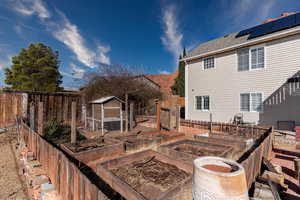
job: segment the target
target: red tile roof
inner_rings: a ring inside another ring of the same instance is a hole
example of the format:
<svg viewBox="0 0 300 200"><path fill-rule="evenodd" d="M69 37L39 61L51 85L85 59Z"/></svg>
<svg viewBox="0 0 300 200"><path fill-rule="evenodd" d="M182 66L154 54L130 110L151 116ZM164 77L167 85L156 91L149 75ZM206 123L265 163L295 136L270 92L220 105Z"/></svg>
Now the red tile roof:
<svg viewBox="0 0 300 200"><path fill-rule="evenodd" d="M283 13L278 17L274 18L270 18L266 19L263 23L267 23L281 18L286 17L290 15L296 14L296 12L285 12L287 13Z"/></svg>

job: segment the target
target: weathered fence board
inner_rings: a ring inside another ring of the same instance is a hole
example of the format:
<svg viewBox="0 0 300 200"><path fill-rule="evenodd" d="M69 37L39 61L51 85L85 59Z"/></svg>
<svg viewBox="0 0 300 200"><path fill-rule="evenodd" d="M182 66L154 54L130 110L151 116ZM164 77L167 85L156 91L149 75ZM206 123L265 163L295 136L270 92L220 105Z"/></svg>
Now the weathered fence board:
<svg viewBox="0 0 300 200"><path fill-rule="evenodd" d="M0 94L0 128L6 127L10 126L15 125L15 120L16 116L21 116L29 120L30 112L30 104L34 105L35 109L34 108L35 118L34 120L36 124L38 110L37 106L39 102L43 102L45 113L44 111L46 121L54 119L62 120L68 122L71 120L71 102L77 102L77 119L81 119L81 110L82 100L80 94L68 93L58 93L36 92L8 91L2 91Z"/></svg>
<svg viewBox="0 0 300 200"><path fill-rule="evenodd" d="M71 200L75 199L82 200L97 200L97 199L101 200L108 199L97 186L92 183L80 170L73 162L69 160L65 154L54 146L45 140L37 133L33 131L23 122L21 124L21 132L24 141L28 147L35 155L57 190L62 199Z"/></svg>

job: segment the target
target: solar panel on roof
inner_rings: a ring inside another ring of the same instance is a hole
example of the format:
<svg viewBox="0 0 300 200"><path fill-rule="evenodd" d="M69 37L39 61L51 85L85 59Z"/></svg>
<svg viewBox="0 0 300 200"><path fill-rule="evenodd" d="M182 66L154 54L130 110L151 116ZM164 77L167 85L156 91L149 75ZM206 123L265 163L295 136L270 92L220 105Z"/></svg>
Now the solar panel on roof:
<svg viewBox="0 0 300 200"><path fill-rule="evenodd" d="M268 34L286 29L294 27L300 25L300 13L296 13L298 14L291 15L274 21L256 26L242 31L237 34L236 37L240 37L245 35L249 35L248 39L250 39L254 38Z"/></svg>

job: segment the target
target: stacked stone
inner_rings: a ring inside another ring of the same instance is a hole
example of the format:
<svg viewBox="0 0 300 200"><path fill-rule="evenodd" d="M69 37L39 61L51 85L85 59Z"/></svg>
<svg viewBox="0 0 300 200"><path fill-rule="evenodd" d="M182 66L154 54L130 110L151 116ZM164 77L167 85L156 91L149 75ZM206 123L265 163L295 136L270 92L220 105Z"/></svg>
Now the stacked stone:
<svg viewBox="0 0 300 200"><path fill-rule="evenodd" d="M35 157L33 152L29 151L27 147L23 145L20 145L18 149L20 153L19 166L19 171L20 175L24 178L24 182L26 183L28 194L29 195L31 199L38 200L54 200L59 199L57 192L54 187L55 186L50 183L50 180L48 176L47 176L40 163Z"/></svg>

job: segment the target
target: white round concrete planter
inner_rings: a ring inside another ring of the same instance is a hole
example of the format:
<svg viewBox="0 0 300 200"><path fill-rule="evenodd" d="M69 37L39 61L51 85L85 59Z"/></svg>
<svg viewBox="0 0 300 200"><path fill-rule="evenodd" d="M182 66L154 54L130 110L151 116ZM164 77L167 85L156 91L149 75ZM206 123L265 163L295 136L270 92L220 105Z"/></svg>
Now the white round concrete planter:
<svg viewBox="0 0 300 200"><path fill-rule="evenodd" d="M234 161L218 157L201 157L194 160L193 185L193 196L194 200L249 200L245 174L244 168L241 165Z"/></svg>

